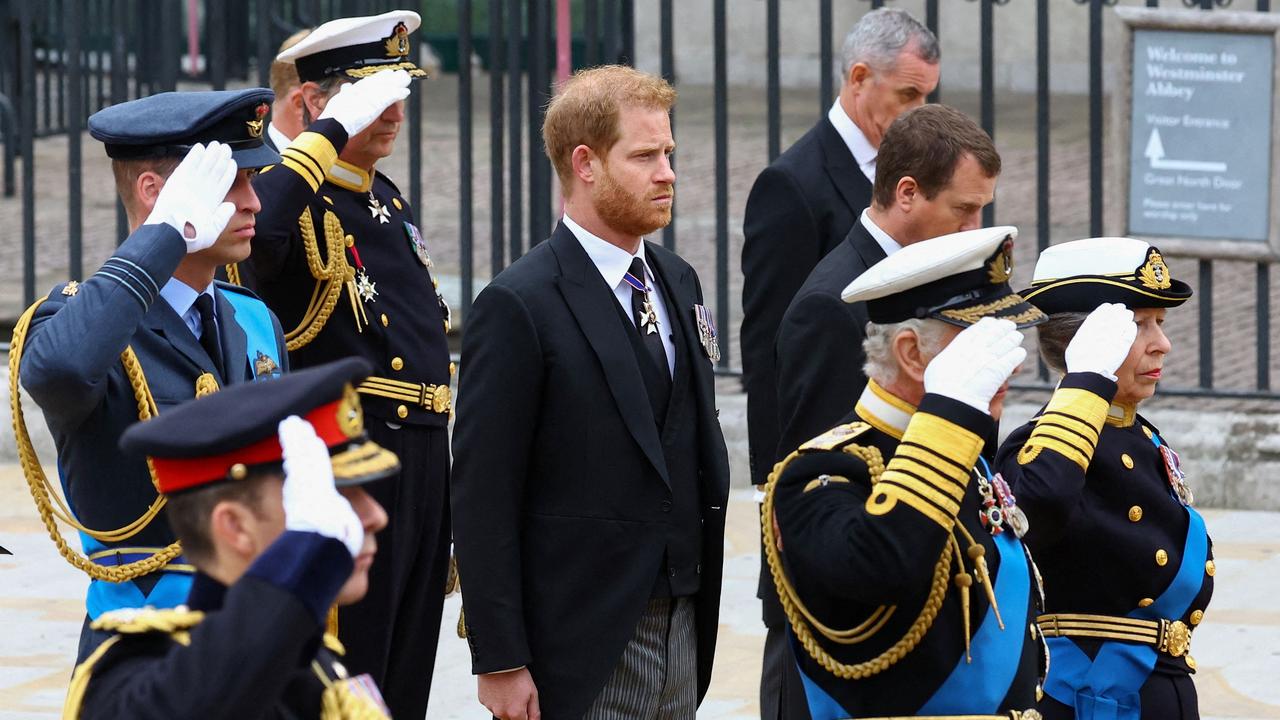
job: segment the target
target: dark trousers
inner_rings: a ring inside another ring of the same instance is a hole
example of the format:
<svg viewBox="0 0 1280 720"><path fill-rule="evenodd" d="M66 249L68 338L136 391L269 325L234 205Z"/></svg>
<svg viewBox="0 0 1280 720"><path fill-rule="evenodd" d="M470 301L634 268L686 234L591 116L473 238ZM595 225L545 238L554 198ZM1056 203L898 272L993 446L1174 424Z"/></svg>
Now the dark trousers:
<svg viewBox="0 0 1280 720"><path fill-rule="evenodd" d="M1167 674L1158 672L1151 675L1140 691L1141 713L1142 720L1199 720L1198 699L1193 680L1189 674ZM1075 720L1076 715L1073 709L1046 695L1036 707L1047 720Z"/></svg>
<svg viewBox="0 0 1280 720"><path fill-rule="evenodd" d="M768 627L764 648L760 694L761 720L809 720L810 716L806 697L791 642L783 622L783 626Z"/></svg>
<svg viewBox="0 0 1280 720"><path fill-rule="evenodd" d="M370 571L368 592L362 601L339 610L339 636L348 651L343 663L354 673L370 673L380 688L393 717L402 720L421 720L426 715L441 620L451 534L448 511L449 458L447 429L405 425L394 429L377 418L369 418L366 425L371 439L400 456L401 474L364 486L387 511L390 523L377 537L378 551Z"/></svg>

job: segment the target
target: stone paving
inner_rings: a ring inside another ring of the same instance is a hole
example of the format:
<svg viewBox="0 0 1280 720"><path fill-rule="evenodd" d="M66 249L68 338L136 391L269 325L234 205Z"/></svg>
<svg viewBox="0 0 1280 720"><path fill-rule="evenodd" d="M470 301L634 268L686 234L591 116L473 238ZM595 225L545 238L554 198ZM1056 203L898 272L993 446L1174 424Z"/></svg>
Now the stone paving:
<svg viewBox="0 0 1280 720"><path fill-rule="evenodd" d="M676 206L677 250L698 269L711 308L728 304L731 321L722 331L733 367L741 366L737 338L741 315L741 218L750 187L767 160L766 101L761 89L736 87L729 91L728 251L721 261L716 252L713 96L708 86L681 86L676 115L678 201ZM422 180L425 198L418 213L447 295L459 299L459 168L456 77L448 76L415 86L424 96ZM1036 145L1034 96L1005 94L997 97L995 139L1005 163L997 191L996 222L1020 227L1013 284L1027 283L1035 257ZM1050 235L1053 243L1088 236L1088 142L1087 97L1053 96L1050 126ZM1214 384L1221 388L1251 389L1256 379L1255 264L1226 261L1214 263ZM36 142L37 295L67 276L67 139L63 135ZM115 247L115 202L109 164L98 143L86 134L83 138L84 271L91 274ZM474 80L473 257L478 289L489 274L490 262L490 186L487 76L478 74ZM0 319L16 317L22 308L21 195L0 200L0 245L13 250L0 256ZM1199 378L1197 300L1170 314L1167 327L1176 349L1166 368L1166 386L1194 386ZM782 95L782 147L787 147L813 124L819 107L813 90L785 90ZM379 166L407 192L407 131L402 131L398 154ZM977 116L979 99L973 93L944 92L941 99ZM1196 260L1171 260L1172 271L1200 290ZM727 292L724 301L716 297L717 266L727 267ZM1271 286L1271 307L1280 307L1280 278ZM1272 352L1271 375L1280 379L1280 359ZM1280 326L1270 330L1271 347L1280 346ZM1235 402L1235 406L1256 407L1261 403ZM527 160L519 168L527 183Z"/></svg>
<svg viewBox="0 0 1280 720"><path fill-rule="evenodd" d="M1200 668L1196 678L1205 720L1257 720L1280 717L1280 650L1280 615L1274 599L1280 592L1280 513L1210 510L1204 513L1213 536L1217 567L1215 596L1204 623L1196 631L1193 651ZM50 720L59 717L83 613L84 579L59 557L37 518L18 467L0 463L0 544L15 553L0 560L0 720ZM750 489L745 488L745 399L725 379L718 400L730 450L734 485L728 509L721 623L713 683L698 716L715 720L747 720L758 716L757 693L764 632L754 594L758 564L757 516ZM469 720L489 717L476 702L466 645L454 634L460 603L456 596L446 601L429 718L443 720ZM1036 408L1023 402L1010 406L1006 425L1013 428Z"/></svg>

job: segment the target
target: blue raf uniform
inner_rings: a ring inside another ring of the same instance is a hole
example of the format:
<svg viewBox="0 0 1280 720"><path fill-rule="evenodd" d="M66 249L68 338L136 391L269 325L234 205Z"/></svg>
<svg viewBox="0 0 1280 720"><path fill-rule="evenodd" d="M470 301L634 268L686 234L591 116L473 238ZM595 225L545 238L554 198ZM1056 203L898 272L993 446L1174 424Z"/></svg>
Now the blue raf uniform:
<svg viewBox="0 0 1280 720"><path fill-rule="evenodd" d="M57 467L64 491L78 520L94 532L81 532L83 550L93 564L121 573L110 580L92 579L87 596L88 618L79 653L82 659L102 635L89 632L88 623L111 610L148 606L171 607L184 601L191 584L192 568L171 544L176 540L162 514L156 514L157 492L144 457L119 451L118 440L126 427L144 417L218 388L277 376L289 368L281 324L261 300L243 288L216 282L200 293L172 277L187 257L185 239L167 223L140 225L91 278L59 285L28 311L15 334L15 347L22 347L20 381L40 407L58 449ZM162 94L106 108L89 119L90 134L106 143L107 154L115 160L181 157L196 143L222 142L230 146L237 167L250 170L277 161L279 156L262 145L262 117L273 96L268 89L238 91ZM213 318L204 319L203 303L211 303ZM217 345L209 343L208 328L217 333Z"/></svg>
<svg viewBox="0 0 1280 720"><path fill-rule="evenodd" d="M1049 720L1191 720L1199 717L1190 638L1201 622L1213 591L1212 545L1172 449L1157 428L1131 406L1112 403L1118 383L1095 372L1067 372L1038 416L1014 431L1000 448L997 464L1032 523L1026 542L1034 551L1049 590L1044 614L1037 620L1050 649L1051 661L1041 711ZM1187 284L1172 278L1158 251L1144 242L1125 238L1098 238L1060 244L1042 253L1027 298L1055 319L1062 313L1088 313L1102 303L1122 303L1131 308L1171 308L1182 304L1193 293Z"/></svg>
<svg viewBox="0 0 1280 720"><path fill-rule="evenodd" d="M324 632L326 612L353 573L353 557L343 542L316 531L286 530L257 555L243 574L228 586L199 570L184 606L173 609L120 610L102 615L94 624L108 639L74 671L62 717L74 720L129 718L308 718L326 720L384 720L388 717L378 689L367 677L352 677L344 666L342 645ZM288 375L261 387L238 386L187 403L151 421L134 425L120 440L128 454L147 457L156 465L159 488L170 497L281 474L284 454L277 427L291 415L306 420L329 451L335 487L358 486L396 471L396 456L368 440L364 432L359 401L351 386L368 375L368 365L355 358Z"/></svg>
<svg viewBox="0 0 1280 720"><path fill-rule="evenodd" d="M254 184L265 207L245 274L286 327L292 361L299 369L349 356L363 357L374 367L373 374L358 386L374 440L396 452L403 466L398 481L372 484L369 492L389 511L389 525L379 538L382 551L371 572L369 592L363 601L339 610L338 627L352 668L374 674L395 716L421 717L426 711L449 564L449 455L447 431L451 407L451 364L448 344L449 310L432 275L433 265L412 208L393 182L376 169L357 166L339 157L352 143L334 119L317 119L282 152L283 164L262 173ZM386 70L406 71L413 79L427 75L409 60L409 35L421 22L416 12L395 11L375 16L338 19L322 25L276 58L294 64L304 85L328 80L357 81ZM314 191L304 212L279 212L274 206L283 195L275 180L282 168L308 174ZM378 119L368 132L388 130Z"/></svg>
<svg viewBox="0 0 1280 720"><path fill-rule="evenodd" d="M801 445L775 468L767 488L762 517L768 564L789 622L789 635L811 715L816 720L905 717L1033 720L1043 648L1030 629L1042 599L1035 568L1019 537L1026 529L1012 497L992 473L988 441L996 424L990 415L954 398L926 391L916 407L871 380L846 422ZM925 317L966 328L984 317L1006 318L1026 328L1044 317L1011 291L1007 283L1014 228L994 228L946 236L912 246L872 267L842 293L846 302L865 301L871 322L884 325Z"/></svg>

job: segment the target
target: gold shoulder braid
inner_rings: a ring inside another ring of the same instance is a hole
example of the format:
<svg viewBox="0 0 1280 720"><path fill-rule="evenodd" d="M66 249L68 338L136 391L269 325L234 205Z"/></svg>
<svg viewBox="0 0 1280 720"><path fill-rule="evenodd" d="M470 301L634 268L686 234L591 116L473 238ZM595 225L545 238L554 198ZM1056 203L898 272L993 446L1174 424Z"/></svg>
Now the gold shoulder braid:
<svg viewBox="0 0 1280 720"><path fill-rule="evenodd" d="M951 543L946 545L934 570L930 592L919 615L901 639L875 658L856 664L841 663L829 654L812 634L814 629L831 642L848 645L863 642L881 630L897 608L893 606L880 606L859 626L846 630L835 630L827 627L815 618L802 602L784 570L773 525L774 500L777 483L788 465L802 455L818 449L811 444L823 439L822 444L860 458L866 463L873 484L877 482L884 469L883 457L877 448L850 444L839 447L840 442L848 443L856 433L848 432L841 433L839 442L828 442L831 431L806 444L776 465L767 482L761 513L761 521L766 559L784 611L797 638L810 656L829 673L841 679L863 679L886 670L915 648L933 623L944 602L948 584L948 573L953 551Z"/></svg>
<svg viewBox="0 0 1280 720"><path fill-rule="evenodd" d="M145 558L119 566L99 566L70 546L57 524L58 520L102 543L118 543L133 537L150 523L166 505L166 498L157 492L156 498L140 517L121 528L105 531L91 529L80 523L45 474L29 435L23 414L19 381L21 360L27 333L34 313L47 296L32 304L23 314L15 325L9 355L9 379L10 401L14 433L21 467L42 522L62 557L91 578L116 583L125 582L160 569L181 554L181 544L176 542ZM158 411L141 366L131 347L126 347L121 356L121 361L134 392L139 419L144 421L156 415ZM153 486L158 486L154 468L148 458L147 464Z"/></svg>
<svg viewBox="0 0 1280 720"><path fill-rule="evenodd" d="M321 711L320 720L389 720L389 716L370 698L352 687L353 679L342 677L336 680L330 678L317 661L312 661L312 670L325 686L321 699ZM345 675L345 671L338 671Z"/></svg>
<svg viewBox="0 0 1280 720"><path fill-rule="evenodd" d="M299 228L303 243L308 270L317 281L307 308L298 326L285 334L287 350L291 352L310 343L323 328L332 314L343 288L354 281L355 274L346 261L345 249L348 239L336 215L330 210L325 210L323 218L325 260L321 259L320 246L310 208L306 208L299 217Z"/></svg>

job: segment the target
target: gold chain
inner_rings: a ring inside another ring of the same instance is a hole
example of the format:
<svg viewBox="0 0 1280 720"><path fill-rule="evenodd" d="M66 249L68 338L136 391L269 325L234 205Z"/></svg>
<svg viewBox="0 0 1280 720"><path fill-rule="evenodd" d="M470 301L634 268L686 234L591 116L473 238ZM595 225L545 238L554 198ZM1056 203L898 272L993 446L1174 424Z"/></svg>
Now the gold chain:
<svg viewBox="0 0 1280 720"><path fill-rule="evenodd" d="M54 488L45 474L30 438L22 409L19 380L21 359L28 330L35 311L47 297L34 302L22 315L15 326L9 354L9 390L14 432L21 467L44 526L62 558L94 579L117 583L124 582L158 570L180 555L182 546L176 541L160 551L142 559L122 565L110 567L98 565L70 546L57 525L61 521L94 539L104 543L124 541L134 536L150 523L164 507L167 499L159 493L143 515L126 526L110 531L93 530L80 523ZM140 420L147 420L158 413L140 364L131 347L126 347L121 356L121 361L134 392ZM153 486L159 486L149 458L147 464Z"/></svg>

